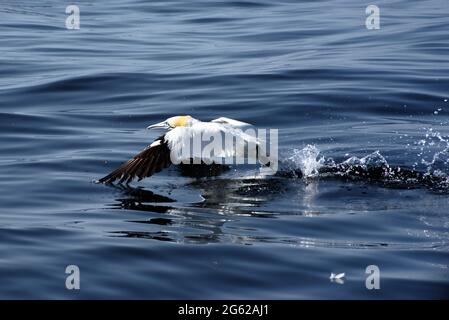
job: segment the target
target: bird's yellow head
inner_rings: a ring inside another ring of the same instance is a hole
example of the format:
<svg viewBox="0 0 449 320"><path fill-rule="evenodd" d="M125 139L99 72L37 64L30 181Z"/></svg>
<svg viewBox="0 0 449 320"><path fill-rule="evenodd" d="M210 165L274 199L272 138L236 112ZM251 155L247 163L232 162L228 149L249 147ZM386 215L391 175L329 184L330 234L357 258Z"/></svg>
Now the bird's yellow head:
<svg viewBox="0 0 449 320"><path fill-rule="evenodd" d="M162 122L147 127L147 129L153 129L157 128L168 129L172 129L178 127L182 127L191 126L194 120L191 116L187 115L183 115L185 116L177 116L171 117Z"/></svg>
<svg viewBox="0 0 449 320"><path fill-rule="evenodd" d="M191 121L192 117L188 115L184 115L186 116L177 116L169 118L166 120L168 124L169 124L171 128L187 126L189 126Z"/></svg>

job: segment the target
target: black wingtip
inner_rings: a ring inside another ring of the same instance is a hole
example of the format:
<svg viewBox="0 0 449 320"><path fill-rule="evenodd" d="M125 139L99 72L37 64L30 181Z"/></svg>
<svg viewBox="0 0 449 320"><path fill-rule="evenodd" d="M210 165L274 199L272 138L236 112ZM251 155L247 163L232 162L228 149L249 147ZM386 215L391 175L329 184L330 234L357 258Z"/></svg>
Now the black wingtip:
<svg viewBox="0 0 449 320"><path fill-rule="evenodd" d="M104 177L98 180L99 183L107 184L111 184L121 177L123 175L122 172L119 172L121 168L118 169Z"/></svg>
<svg viewBox="0 0 449 320"><path fill-rule="evenodd" d="M108 184L113 182L111 181L107 181L110 180L106 178L108 177L104 177L102 178L96 181L98 181L98 183L104 184Z"/></svg>

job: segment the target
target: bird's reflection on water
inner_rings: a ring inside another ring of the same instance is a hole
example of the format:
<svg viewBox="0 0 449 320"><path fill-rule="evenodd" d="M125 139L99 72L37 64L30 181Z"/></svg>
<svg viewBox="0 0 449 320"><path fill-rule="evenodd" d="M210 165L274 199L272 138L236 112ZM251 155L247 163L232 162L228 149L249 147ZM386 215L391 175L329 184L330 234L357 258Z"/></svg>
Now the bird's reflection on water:
<svg viewBox="0 0 449 320"><path fill-rule="evenodd" d="M149 190L128 185L110 185L120 191L114 203L108 206L115 209L134 210L141 212L147 212L151 217L140 219L126 220L129 222L148 226L149 231L124 230L110 232L114 236L129 237L190 243L206 243L227 241L244 243L251 240L246 236L242 236L235 226L224 224L246 217L269 218L275 218L278 213L259 209L288 190L287 181L281 178L268 178L232 179L208 177L204 179L196 179L182 187L192 189L200 195L202 200L187 203L178 201L168 196L155 193Z"/></svg>
<svg viewBox="0 0 449 320"><path fill-rule="evenodd" d="M117 201L109 206L116 209L122 209L144 211L159 213L165 213L172 208L168 204L177 201L167 196L157 194L149 190L144 189L140 187L133 187L129 185L121 185L123 184L114 185L110 184L110 186L120 191L120 197L115 199Z"/></svg>

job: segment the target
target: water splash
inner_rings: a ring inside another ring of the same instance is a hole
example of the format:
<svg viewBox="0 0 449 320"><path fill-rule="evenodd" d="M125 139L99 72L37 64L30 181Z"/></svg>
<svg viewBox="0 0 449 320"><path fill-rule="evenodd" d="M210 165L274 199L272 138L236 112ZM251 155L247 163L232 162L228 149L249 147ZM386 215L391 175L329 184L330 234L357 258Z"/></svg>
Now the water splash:
<svg viewBox="0 0 449 320"><path fill-rule="evenodd" d="M449 174L449 139L444 137L440 132L436 131L432 128L424 128L425 132L425 137L417 142L419 150L418 156L419 156L421 160L420 163L426 167L426 173L430 175L435 175L440 176ZM418 167L418 163L415 163L414 168Z"/></svg>
<svg viewBox="0 0 449 320"><path fill-rule="evenodd" d="M320 150L316 146L312 145L308 145L302 149L294 149L292 154L288 159L290 162L290 167L293 163L293 168L299 168L303 177L309 178L318 177L320 168L324 165L325 160L324 157L320 156Z"/></svg>
<svg viewBox="0 0 449 320"><path fill-rule="evenodd" d="M376 151L364 157L360 158L354 156L349 158L342 163L343 165L354 166L360 166L365 169L367 169L371 167L383 167L387 169L387 170L390 168L388 163L386 159L381 155L380 151Z"/></svg>
<svg viewBox="0 0 449 320"><path fill-rule="evenodd" d="M440 140L448 143L447 148L442 151L436 152L430 162L426 162L427 166L427 170L423 172L412 168L396 166L391 166L379 150L360 158L353 156L341 162L337 163L331 158L325 158L317 147L313 145L308 145L302 149L294 149L292 154L288 159L287 165L279 173L280 176L311 178L340 178L352 180L364 180L370 182L378 183L386 187L407 188L407 189L424 187L442 193L449 193L449 174L441 169L437 169L441 167L447 170L449 163L449 143L440 135L436 135Z"/></svg>

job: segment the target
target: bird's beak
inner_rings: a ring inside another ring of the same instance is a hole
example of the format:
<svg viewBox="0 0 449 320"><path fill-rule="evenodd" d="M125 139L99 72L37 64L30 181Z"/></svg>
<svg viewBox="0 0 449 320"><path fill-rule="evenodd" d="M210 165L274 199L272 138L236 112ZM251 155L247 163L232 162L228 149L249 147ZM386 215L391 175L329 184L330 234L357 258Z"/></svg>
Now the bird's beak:
<svg viewBox="0 0 449 320"><path fill-rule="evenodd" d="M148 130L151 129L169 129L170 127L166 121L164 121L162 122L148 126L147 128Z"/></svg>

